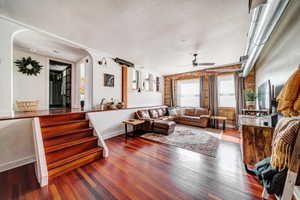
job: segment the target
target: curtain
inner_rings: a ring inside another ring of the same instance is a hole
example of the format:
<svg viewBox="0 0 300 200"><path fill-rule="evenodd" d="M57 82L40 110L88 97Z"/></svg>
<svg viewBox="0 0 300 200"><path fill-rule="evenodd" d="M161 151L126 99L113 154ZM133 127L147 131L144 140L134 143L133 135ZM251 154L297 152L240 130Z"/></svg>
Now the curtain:
<svg viewBox="0 0 300 200"><path fill-rule="evenodd" d="M215 75L210 75L208 76L209 88L209 108L211 112L212 115L218 115L218 93L217 80L217 76Z"/></svg>
<svg viewBox="0 0 300 200"><path fill-rule="evenodd" d="M242 109L245 108L245 102L244 83L244 79L243 77L239 77L239 73L237 71L234 75L235 89L236 107L236 125L238 125L238 115L242 113Z"/></svg>
<svg viewBox="0 0 300 200"><path fill-rule="evenodd" d="M200 107L204 107L204 100L205 102L204 97L204 80L205 78L203 74L201 77L200 75Z"/></svg>
<svg viewBox="0 0 300 200"><path fill-rule="evenodd" d="M175 90L176 84L175 85L175 80L171 79L170 82L170 98L171 96L170 102L170 106L172 107L176 106L176 102L175 98L176 98Z"/></svg>

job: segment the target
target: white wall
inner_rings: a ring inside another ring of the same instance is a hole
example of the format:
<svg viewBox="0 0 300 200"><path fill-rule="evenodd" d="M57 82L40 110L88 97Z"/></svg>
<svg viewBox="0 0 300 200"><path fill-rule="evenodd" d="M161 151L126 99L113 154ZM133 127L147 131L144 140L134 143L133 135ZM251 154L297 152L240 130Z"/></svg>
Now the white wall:
<svg viewBox="0 0 300 200"><path fill-rule="evenodd" d="M19 70L15 63L14 68L13 78L14 82L13 97L13 102L16 110L16 101L30 101L39 100L39 105L38 110L47 110L49 107L49 60L47 57L27 52L24 51L18 48L14 48L13 53L13 58L15 62L18 59L22 59L23 57L27 58L29 55L33 59L39 62L43 67L39 75L35 76L29 76L17 71Z"/></svg>
<svg viewBox="0 0 300 200"><path fill-rule="evenodd" d="M131 83L133 78L133 69L131 68L129 68L128 73L128 108L137 107L155 106L164 104L163 103L163 78L157 74L153 73L151 73L155 76L159 76L160 78L160 88L159 92L149 91L144 91L138 92L137 90L133 90L131 87ZM147 71L145 71L141 70L141 74L140 85L141 86L144 76Z"/></svg>
<svg viewBox="0 0 300 200"><path fill-rule="evenodd" d="M102 98L105 98L108 102L112 98L117 99L115 100L122 101L122 70L119 64L116 63L111 59L107 57L112 57L103 53L98 53L92 52L93 60L93 107L98 106ZM163 105L163 97L162 93L163 89L163 81L161 76L160 85L160 92L144 91L138 94L137 90L131 90L132 74L132 68L129 68L128 73L128 108L137 107ZM115 75L115 87L104 87L104 73L112 74ZM106 57L107 62L107 66L102 66L97 63L104 57ZM146 72L146 71L141 71L141 79ZM148 72L158 76L160 76L152 72Z"/></svg>
<svg viewBox="0 0 300 200"><path fill-rule="evenodd" d="M13 60L21 59L29 56L39 62L43 67L40 74L36 76L29 76L18 72L18 68L14 63L13 82L14 80L13 93L13 104L15 105L16 101L37 100L39 101L39 105L38 110L45 110L49 109L49 60L55 60L64 62L68 63L72 65L72 85L74 86L75 82L76 71L75 64L71 62L64 60L53 58L48 57L29 52L14 46L13 55ZM75 105L75 100L76 96L75 91L75 87L72 87L72 107L77 107L80 105Z"/></svg>
<svg viewBox="0 0 300 200"><path fill-rule="evenodd" d="M256 65L256 86L258 86L265 81L270 79L272 84L279 85L284 84L293 72L297 69L300 64L300 1L296 0L291 2L284 15L283 15L277 28L273 33L270 39L267 43Z"/></svg>
<svg viewBox="0 0 300 200"><path fill-rule="evenodd" d="M17 120L0 121L0 172L23 165L29 163L33 162L35 160L34 151L33 139L32 130L32 119L21 119Z"/></svg>
<svg viewBox="0 0 300 200"><path fill-rule="evenodd" d="M106 57L107 62L107 66L97 64L99 60L101 60L102 56L94 56L93 63L93 102L94 106L98 105L101 101L102 98L106 98L107 101L110 101L111 98L118 100L116 101L121 101L122 99L122 71L120 66L111 59L107 58ZM105 73L114 75L115 77L114 83L114 87L104 87L104 75Z"/></svg>
<svg viewBox="0 0 300 200"><path fill-rule="evenodd" d="M12 101L13 103L13 97L12 93L13 85L13 76L12 53L12 38L14 34L15 33L24 29L15 24L8 22L4 20L0 19L0 54L0 89L1 93L0 104L0 115L7 115L11 113L13 106Z"/></svg>

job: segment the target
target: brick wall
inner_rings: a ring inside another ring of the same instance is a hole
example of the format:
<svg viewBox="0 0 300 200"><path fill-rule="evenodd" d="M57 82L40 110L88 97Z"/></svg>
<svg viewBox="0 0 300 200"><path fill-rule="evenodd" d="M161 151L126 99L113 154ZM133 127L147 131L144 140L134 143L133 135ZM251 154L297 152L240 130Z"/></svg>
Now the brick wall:
<svg viewBox="0 0 300 200"><path fill-rule="evenodd" d="M211 74L215 74L219 75L226 74L230 74L228 73L207 72L202 70L201 70L196 71L183 73L164 76L164 104L170 106L170 101L171 97L170 92L170 84L172 79L176 81L181 80L190 79L194 79L198 78L202 75L206 76L205 77L204 84L204 100L205 98L204 104L207 109L209 104L208 85L208 75ZM233 125L235 125L235 108L220 108L218 109L220 117L221 116L226 116L228 119L227 123ZM255 72L253 69L245 80L245 89L255 91ZM238 68L241 66L239 65L233 65L225 68Z"/></svg>

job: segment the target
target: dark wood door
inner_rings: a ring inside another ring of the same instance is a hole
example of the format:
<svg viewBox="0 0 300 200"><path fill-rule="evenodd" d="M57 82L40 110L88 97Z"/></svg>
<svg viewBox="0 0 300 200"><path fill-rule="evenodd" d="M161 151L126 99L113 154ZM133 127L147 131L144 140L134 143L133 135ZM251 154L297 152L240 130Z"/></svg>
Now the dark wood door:
<svg viewBox="0 0 300 200"><path fill-rule="evenodd" d="M72 101L71 97L72 83L71 78L72 80L71 76L72 78L72 69L70 65L66 70L66 97L65 95L66 101L66 106L67 108L71 108L71 99Z"/></svg>

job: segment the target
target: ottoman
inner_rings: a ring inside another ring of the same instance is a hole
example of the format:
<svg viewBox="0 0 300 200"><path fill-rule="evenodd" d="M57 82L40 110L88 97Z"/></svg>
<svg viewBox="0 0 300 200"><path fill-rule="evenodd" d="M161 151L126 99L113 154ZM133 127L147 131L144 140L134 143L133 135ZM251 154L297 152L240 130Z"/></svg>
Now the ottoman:
<svg viewBox="0 0 300 200"><path fill-rule="evenodd" d="M174 121L162 120L154 120L153 125L153 130L154 132L163 134L168 135L174 132L176 124Z"/></svg>

